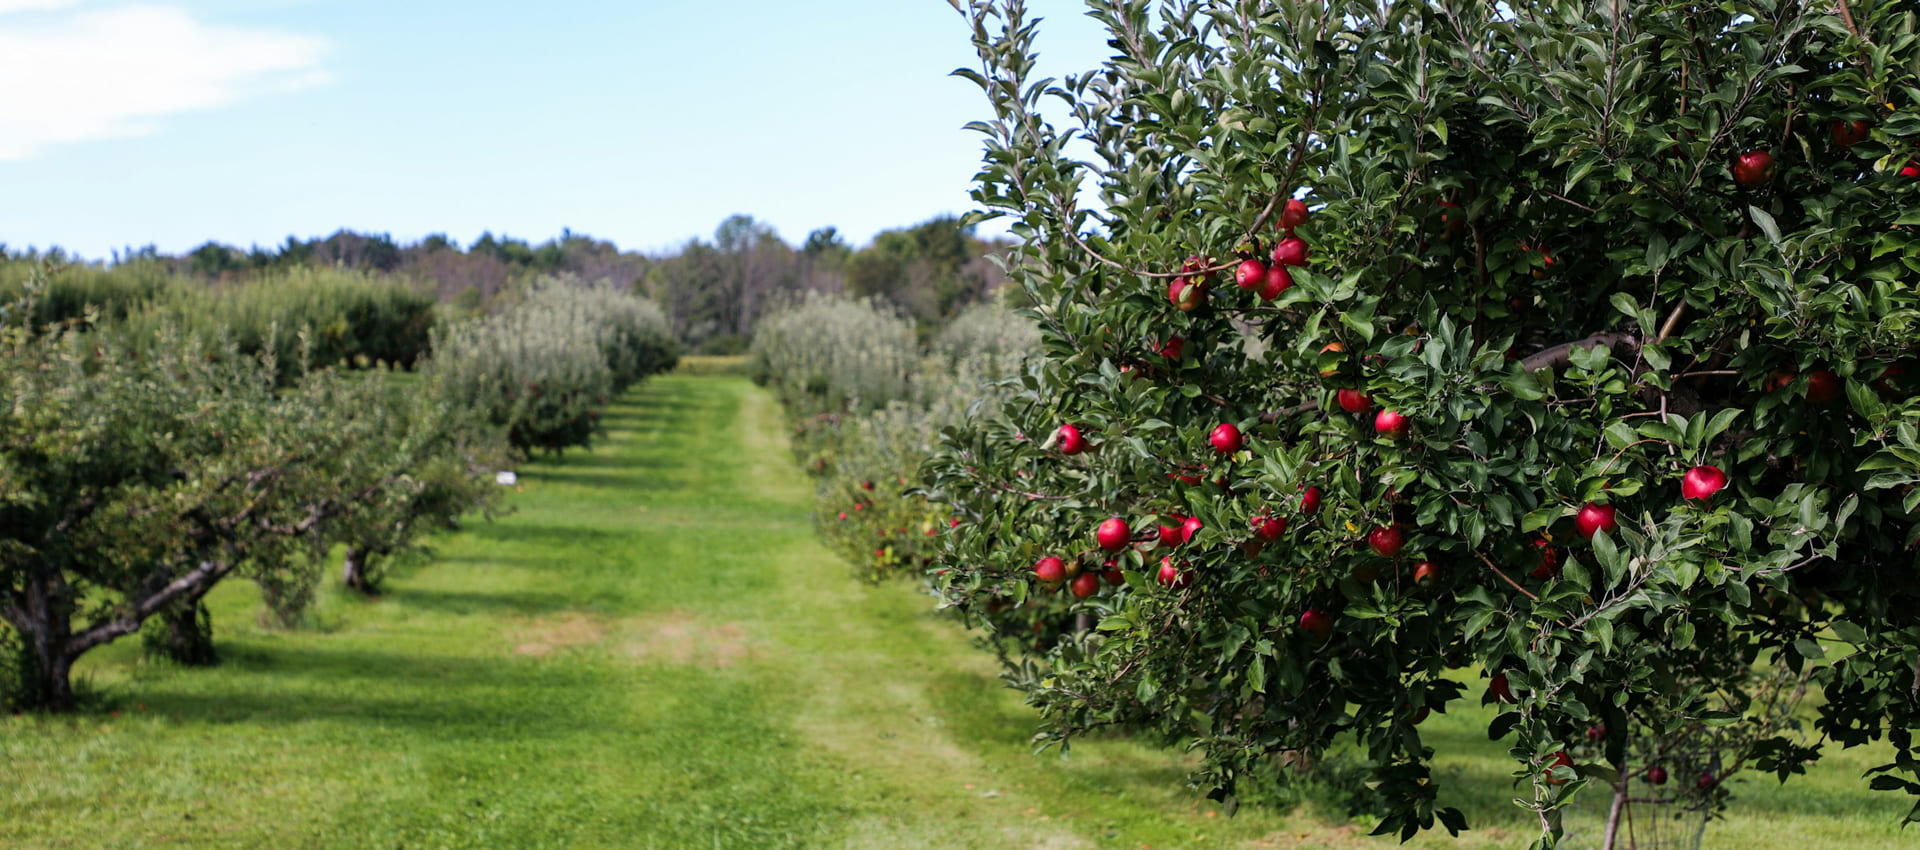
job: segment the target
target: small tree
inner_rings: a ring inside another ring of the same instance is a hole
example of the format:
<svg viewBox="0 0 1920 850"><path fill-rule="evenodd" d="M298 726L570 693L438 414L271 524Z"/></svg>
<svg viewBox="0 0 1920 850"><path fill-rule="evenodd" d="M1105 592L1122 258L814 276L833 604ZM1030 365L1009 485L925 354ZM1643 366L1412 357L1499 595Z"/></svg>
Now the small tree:
<svg viewBox="0 0 1920 850"><path fill-rule="evenodd" d="M1920 795L1920 724L1919 409L1910 383L1919 340L1920 44L1910 3L1355 2L1276 0L1090 0L1117 53L1101 68L1057 82L1034 77L1034 22L1020 0L955 2L970 20L982 66L956 72L981 86L993 106L976 199L1022 238L1014 276L1038 307L1047 359L1003 422L955 432L928 469L935 495L968 516L937 567L947 599L991 624L1010 625L1063 576L1115 562L1126 581L1067 607L1099 622L1010 658L1012 679L1040 709L1052 740L1114 723L1155 732L1205 755L1201 784L1229 800L1248 777L1279 776L1282 754L1313 754L1350 737L1369 764L1380 832L1403 835L1465 819L1443 803L1419 720L1468 696L1447 669L1477 664L1547 847L1559 836L1559 807L1589 784L1626 796L1638 772L1628 732L1659 738L1688 725L1734 723L1753 705L1752 668L1786 667L1820 693L1813 746L1776 734L1755 743L1752 765L1788 778L1829 744L1889 740L1897 756L1870 784ZM1123 546L1096 547L1094 527L1110 517L1130 523ZM1608 731L1588 761L1567 754L1595 726ZM1072 129L1055 129L1039 110L1064 102Z"/></svg>

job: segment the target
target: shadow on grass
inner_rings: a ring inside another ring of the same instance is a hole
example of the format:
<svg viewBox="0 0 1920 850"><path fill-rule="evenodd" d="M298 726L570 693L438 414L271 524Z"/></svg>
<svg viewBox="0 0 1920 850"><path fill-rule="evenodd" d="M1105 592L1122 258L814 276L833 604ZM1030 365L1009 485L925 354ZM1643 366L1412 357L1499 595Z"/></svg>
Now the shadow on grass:
<svg viewBox="0 0 1920 850"><path fill-rule="evenodd" d="M389 598L407 606L431 612L461 615L539 615L571 610L584 610L576 597L549 591L480 592L427 590L408 588L390 592Z"/></svg>

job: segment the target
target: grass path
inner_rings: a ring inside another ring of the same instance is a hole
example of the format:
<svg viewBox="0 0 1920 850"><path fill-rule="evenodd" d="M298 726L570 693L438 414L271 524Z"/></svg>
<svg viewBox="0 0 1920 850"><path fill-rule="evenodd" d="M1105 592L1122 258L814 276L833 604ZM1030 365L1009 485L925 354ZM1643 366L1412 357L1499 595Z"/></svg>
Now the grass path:
<svg viewBox="0 0 1920 850"><path fill-rule="evenodd" d="M930 613L928 600L902 584L867 588L812 538L809 483L790 461L781 413L769 396L739 378L667 376L634 391L608 414L609 440L596 451L526 468L509 514L444 538L432 563L400 573L374 602L327 592L309 629L284 633L257 628L258 596L248 584L230 583L212 599L223 665L203 671L142 664L131 641L90 656L80 673L105 707L76 717L0 717L0 848L775 848L1392 847L1349 825L1248 810L1229 820L1182 787L1181 758L1121 739L1076 746L1071 760L1028 754L1032 719L954 624ZM1835 796L1815 818L1790 814L1742 835L1738 847L1891 847L1897 802L1856 794ZM1475 806L1495 822L1469 840L1421 839L1421 846L1512 847L1525 844L1501 802L1507 795L1498 746L1485 744L1483 717L1435 717L1431 735L1476 740L1494 759L1459 759L1454 774L1491 789Z"/></svg>

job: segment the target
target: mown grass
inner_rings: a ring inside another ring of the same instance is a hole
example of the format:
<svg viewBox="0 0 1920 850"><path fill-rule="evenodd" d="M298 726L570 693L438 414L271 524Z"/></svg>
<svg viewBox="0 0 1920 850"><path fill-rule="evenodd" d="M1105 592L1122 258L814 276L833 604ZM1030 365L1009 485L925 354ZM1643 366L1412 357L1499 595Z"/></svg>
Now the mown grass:
<svg viewBox="0 0 1920 850"><path fill-rule="evenodd" d="M812 539L807 480L793 468L780 412L768 394L737 378L676 375L648 382L609 412L610 438L594 451L526 467L510 514L443 538L431 563L399 572L375 601L328 592L308 629L282 633L258 627L259 597L243 583L223 587L212 600L224 664L204 671L143 664L132 641L90 656L81 670L96 707L77 716L0 718L0 848L193 848L1392 847L1337 817L1245 809L1231 820L1182 785L1186 760L1128 739L1084 742L1068 758L1030 755L1031 715L996 681L991 662L907 585L864 586ZM1857 774L1871 760L1851 757L1789 787L1745 783L1736 822L1710 831L1707 847L1854 848L1898 845L1899 800L1865 793ZM1485 740L1485 716L1469 712L1432 718L1424 730L1443 752L1442 777L1479 827L1460 841L1423 836L1419 846L1524 846L1529 824L1505 802L1512 795L1501 745Z"/></svg>

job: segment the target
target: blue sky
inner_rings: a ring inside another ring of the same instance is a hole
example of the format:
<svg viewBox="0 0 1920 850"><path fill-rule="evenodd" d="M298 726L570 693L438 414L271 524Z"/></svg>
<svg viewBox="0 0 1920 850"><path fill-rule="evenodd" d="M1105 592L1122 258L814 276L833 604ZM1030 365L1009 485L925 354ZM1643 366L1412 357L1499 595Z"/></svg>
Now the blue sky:
<svg viewBox="0 0 1920 850"><path fill-rule="evenodd" d="M795 243L816 227L834 226L858 244L880 230L970 208L966 192L979 160L979 139L959 126L987 114L980 92L948 71L974 62L965 21L943 0L508 2L376 0L0 0L0 241L14 247L57 245L99 259L117 247L151 245L176 253L211 239L244 247L352 228L411 240L438 231L468 243L485 230L539 241L567 227L639 250L660 251L709 233L729 213L751 213ZM1104 37L1077 0L1030 0L1044 17L1040 47L1049 73L1090 68L1105 55Z"/></svg>

